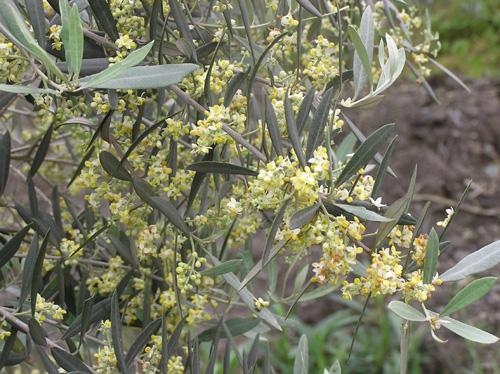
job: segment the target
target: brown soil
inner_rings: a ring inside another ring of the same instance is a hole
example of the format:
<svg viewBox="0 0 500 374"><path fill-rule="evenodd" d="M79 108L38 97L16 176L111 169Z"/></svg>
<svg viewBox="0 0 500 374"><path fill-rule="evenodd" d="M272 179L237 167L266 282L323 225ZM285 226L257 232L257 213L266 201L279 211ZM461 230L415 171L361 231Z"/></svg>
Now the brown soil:
<svg viewBox="0 0 500 374"><path fill-rule="evenodd" d="M472 179L472 187L462 209L453 223L446 238L453 243L440 262L440 272L447 269L468 253L500 238L500 81L483 80L467 81L472 93L466 92L449 79L435 78L431 83L441 101L441 105L434 102L422 88L410 83L405 83L391 89L381 105L361 113L355 119L356 124L366 133L370 133L379 126L391 122L396 123L397 145L391 165L398 176L397 180L386 178L382 194L389 203L405 194L414 165L418 163L418 175L416 187L416 202L412 210L416 215L427 200L433 201L427 226L423 229L428 230L431 224L445 217L444 210L455 202L465 188L467 180ZM455 370L464 361L464 367L471 367L472 357L463 340L446 335L451 339L448 345L437 348L438 344L428 340L429 353L434 356L432 368L428 368L429 372L459 372ZM500 331L500 281L481 302L472 306L461 316L465 321L485 328L498 335ZM498 370L500 359L495 353L499 347L480 347L479 352L487 372ZM451 297L441 292L432 304L442 305ZM490 272L498 276L500 266Z"/></svg>

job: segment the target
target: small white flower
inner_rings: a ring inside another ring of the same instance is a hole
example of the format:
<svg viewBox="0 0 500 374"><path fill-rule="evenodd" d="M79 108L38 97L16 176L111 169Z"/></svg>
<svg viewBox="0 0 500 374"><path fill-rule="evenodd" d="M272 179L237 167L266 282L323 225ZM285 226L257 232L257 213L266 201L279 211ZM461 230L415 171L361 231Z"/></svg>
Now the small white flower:
<svg viewBox="0 0 500 374"><path fill-rule="evenodd" d="M438 226L443 227L443 228L447 226L455 212L453 207L449 207L451 208L446 209L447 217L443 220L436 223L437 225Z"/></svg>
<svg viewBox="0 0 500 374"><path fill-rule="evenodd" d="M370 200L373 205L379 209L382 209L380 208L384 207L388 205L382 203L382 198L380 197L374 200L374 199L370 197Z"/></svg>

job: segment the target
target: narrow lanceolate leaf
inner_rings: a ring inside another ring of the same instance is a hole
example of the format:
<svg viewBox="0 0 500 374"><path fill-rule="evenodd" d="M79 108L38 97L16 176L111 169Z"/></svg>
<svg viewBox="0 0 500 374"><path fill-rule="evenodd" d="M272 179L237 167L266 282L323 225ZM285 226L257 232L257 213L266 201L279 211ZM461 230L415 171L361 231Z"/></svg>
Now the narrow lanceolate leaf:
<svg viewBox="0 0 500 374"><path fill-rule="evenodd" d="M122 164L121 166L117 158L108 151L102 151L99 155L100 162L104 170L110 175L118 179L126 181L131 181L132 177Z"/></svg>
<svg viewBox="0 0 500 374"><path fill-rule="evenodd" d="M283 202L283 203L276 215L271 226L271 227L262 256L261 263L263 268L268 258L270 252L277 233L283 219L284 214L287 207L289 203L288 199Z"/></svg>
<svg viewBox="0 0 500 374"><path fill-rule="evenodd" d="M40 325L36 319L32 318L31 318L28 323L29 331L31 337L35 343L39 345L46 346L46 338L48 335L46 331Z"/></svg>
<svg viewBox="0 0 500 374"><path fill-rule="evenodd" d="M34 176L43 162L46 156L49 149L50 144L53 131L53 125L51 125L46 132L43 137L38 148L33 160L30 170L29 175Z"/></svg>
<svg viewBox="0 0 500 374"><path fill-rule="evenodd" d="M456 82L463 88L468 92L472 92L471 91L467 85L455 74L447 68L434 59L430 57L429 58L430 62L440 69L441 70Z"/></svg>
<svg viewBox="0 0 500 374"><path fill-rule="evenodd" d="M288 94L288 90L285 95L284 107L288 134L289 137L296 155L302 166L302 167L306 167L306 160L303 152L301 143L300 138L293 113L292 106Z"/></svg>
<svg viewBox="0 0 500 374"><path fill-rule="evenodd" d="M148 204L154 208L159 210L163 214L165 215L168 220L185 234L190 236L190 232L189 229L177 210L175 206L168 200L164 198L161 198L155 195L151 187L148 183L141 179L133 178L132 181L134 189L140 198Z"/></svg>
<svg viewBox="0 0 500 374"><path fill-rule="evenodd" d="M333 92L333 88L329 88L324 94L320 102L312 120L307 141L306 150L306 160L309 160L312 156L314 151L318 146L321 142L323 134L328 118L332 102Z"/></svg>
<svg viewBox="0 0 500 374"><path fill-rule="evenodd" d="M127 367L125 359L123 344L122 330L122 326L120 314L119 305L118 295L116 291L112 294L111 303L111 329L112 341L115 355L117 359L118 367L122 373L125 373Z"/></svg>
<svg viewBox="0 0 500 374"><path fill-rule="evenodd" d="M199 68L198 65L185 63L187 64L173 64L146 66L136 66L127 68L112 78L104 81L89 82L85 83L85 87L113 89L150 89L167 87L171 85L179 82L188 74Z"/></svg>
<svg viewBox="0 0 500 374"><path fill-rule="evenodd" d="M89 319L90 324L98 322L108 318L110 312L111 298L107 298L100 301L92 306ZM79 314L71 324L62 337L63 339L70 338L78 334L82 329L82 314Z"/></svg>
<svg viewBox="0 0 500 374"><path fill-rule="evenodd" d="M29 230L32 225L27 225L13 236L11 239L0 248L0 269L6 264L8 263L11 258L12 258L19 248L21 244L23 239Z"/></svg>
<svg viewBox="0 0 500 374"><path fill-rule="evenodd" d="M307 336L303 333L299 341L295 358L293 370L293 374L309 374L309 360L308 343Z"/></svg>
<svg viewBox="0 0 500 374"><path fill-rule="evenodd" d="M44 237L41 245L35 262L31 284L31 301L30 299L32 317L35 316L37 295L42 287L43 264L47 250L50 233L50 229Z"/></svg>
<svg viewBox="0 0 500 374"><path fill-rule="evenodd" d="M420 322L426 321L425 315L416 309L409 305L403 302L399 301L391 301L388 306L390 310L403 319L411 321Z"/></svg>
<svg viewBox="0 0 500 374"><path fill-rule="evenodd" d="M322 17L322 15L314 5L308 0L297 0L298 3L306 10L312 14L318 17Z"/></svg>
<svg viewBox="0 0 500 374"><path fill-rule="evenodd" d="M45 352L45 348L39 346L35 346L37 352L42 362L47 374L59 374L58 368L57 368L53 362L48 356L49 355Z"/></svg>
<svg viewBox="0 0 500 374"><path fill-rule="evenodd" d="M289 224L289 228L293 230L300 228L312 221L320 207L318 203L314 205L300 210L293 215L290 220Z"/></svg>
<svg viewBox="0 0 500 374"><path fill-rule="evenodd" d="M69 353L57 347L51 348L51 353L56 362L60 365L60 367L70 372L74 371L92 374L94 372L90 368L77 358Z"/></svg>
<svg viewBox="0 0 500 374"><path fill-rule="evenodd" d="M24 19L12 0L4 0L2 3L2 10L0 13L0 32L13 42L29 52L39 61L53 74L60 79L66 81L66 78L48 54L37 42L27 27Z"/></svg>
<svg viewBox="0 0 500 374"><path fill-rule="evenodd" d="M68 27L68 40L66 43L63 41L65 51L66 61L69 67L69 71L78 77L81 69L83 56L83 52L84 38L77 4L74 4L71 8L69 16L69 24L65 25ZM64 23L62 27L65 27Z"/></svg>
<svg viewBox="0 0 500 374"><path fill-rule="evenodd" d="M231 337L239 336L251 330L257 326L260 321L254 318L234 318L224 322L229 330ZM217 326L209 328L198 335L198 340L201 342L209 341L213 339L217 330ZM220 338L224 339L228 337L225 331L223 329L220 333Z"/></svg>
<svg viewBox="0 0 500 374"><path fill-rule="evenodd" d="M189 26L189 25L184 14L182 13L182 9L178 6L177 0L167 0L171 10L171 13L178 28L180 32L182 37L186 39L192 46L194 43Z"/></svg>
<svg viewBox="0 0 500 374"><path fill-rule="evenodd" d="M210 173L223 174L228 174L245 175L256 176L259 174L255 171L245 167L229 163L212 161L200 161L192 164L187 167L188 170L192 170L198 172Z"/></svg>
<svg viewBox="0 0 500 374"><path fill-rule="evenodd" d="M500 339L496 336L475 327L453 319L449 317L444 317L440 320L441 326L446 328L458 335L464 338L478 343L485 344L494 344Z"/></svg>
<svg viewBox="0 0 500 374"><path fill-rule="evenodd" d="M456 281L463 279L468 276L482 272L497 266L500 262L500 240L488 245L466 256L450 269L443 273L440 278L443 282Z"/></svg>
<svg viewBox="0 0 500 374"><path fill-rule="evenodd" d="M368 221L379 222L388 222L395 220L392 218L383 216L377 213L365 208L366 207L338 203L334 203L334 205L349 213L353 214L362 220Z"/></svg>
<svg viewBox="0 0 500 374"><path fill-rule="evenodd" d="M335 182L335 186L339 186L351 178L358 170L366 165L375 155L381 146L388 138L393 130L394 124L388 124L381 127L371 134L359 147L356 152L348 162Z"/></svg>
<svg viewBox="0 0 500 374"><path fill-rule="evenodd" d="M25 0L27 13L37 41L40 46L45 50L46 44L46 30L45 15L43 7L43 0Z"/></svg>
<svg viewBox="0 0 500 374"><path fill-rule="evenodd" d="M351 25L348 29L348 33L354 45L355 49L353 69L355 92L354 96L357 97L367 82L372 88L372 81L371 66L374 42L374 26L371 7L368 5L365 9L362 16L359 30L359 34Z"/></svg>
<svg viewBox="0 0 500 374"><path fill-rule="evenodd" d="M109 67L101 72L84 78L80 80L83 88L91 87L98 88L106 82L119 76L125 71L130 68L142 62L151 50L153 46L154 42L151 42L143 47L130 53L125 59Z"/></svg>
<svg viewBox="0 0 500 374"><path fill-rule="evenodd" d="M244 0L238 0L238 3L241 15L245 30L245 32L248 42L252 58L255 64L255 52L253 40L252 36L252 32L247 8Z"/></svg>
<svg viewBox="0 0 500 374"><path fill-rule="evenodd" d="M392 230L397 224L408 224L402 222L405 218L409 209L414 194L416 182L417 170L416 166L412 175L406 195L392 204L388 207L385 213L385 217L394 219L393 221L381 224L378 230L378 232L375 238L375 242L377 247L383 242ZM415 224L415 220L414 222L409 224Z"/></svg>
<svg viewBox="0 0 500 374"><path fill-rule="evenodd" d="M251 310L263 321L267 323L270 326L280 331L282 330L277 318L271 311L266 308L260 310L256 310L255 305L255 296L247 289L243 287L241 283L234 273L227 273L222 275L224 279L233 289L237 291L241 299L247 306ZM209 255L209 257L213 264L217 266L221 263L216 257Z"/></svg>
<svg viewBox="0 0 500 374"><path fill-rule="evenodd" d="M0 197L5 190L7 184L10 166L11 139L10 132L6 131L0 139Z"/></svg>
<svg viewBox="0 0 500 374"><path fill-rule="evenodd" d="M379 194L385 175L389 166L393 151L395 147L397 136L395 136L389 145L382 161L373 186L372 193L372 198L378 198Z"/></svg>
<svg viewBox="0 0 500 374"><path fill-rule="evenodd" d="M0 91L8 92L13 93L25 95L31 95L48 94L59 95L58 91L57 91L50 89L44 89L36 87L30 86L18 85L4 84L0 84Z"/></svg>
<svg viewBox="0 0 500 374"><path fill-rule="evenodd" d="M81 327L79 341L79 346L80 348L84 340L86 334L90 326L91 322L91 318L92 308L94 305L94 297L91 297L83 301L83 306L81 314Z"/></svg>
<svg viewBox="0 0 500 374"><path fill-rule="evenodd" d="M19 310L22 310L22 306L27 297L30 290L31 285L36 262L38 255L39 247L38 242L39 238L37 232L33 237L25 260L23 268L22 277L22 281L19 299Z"/></svg>
<svg viewBox="0 0 500 374"><path fill-rule="evenodd" d="M119 34L116 26L116 22L113 16L108 3L106 0L87 0L92 10L92 12L98 23L101 29L107 33L110 38L114 41L119 38Z"/></svg>
<svg viewBox="0 0 500 374"><path fill-rule="evenodd" d="M361 131L353 122L343 111L341 114L350 129L351 129L352 133L359 142L363 143L366 139L366 137ZM382 162L383 158L381 154L377 152L373 158L380 165ZM393 170L389 167L388 167L387 171L392 177L396 177L396 175Z"/></svg>
<svg viewBox="0 0 500 374"><path fill-rule="evenodd" d="M233 272L233 273L238 270L242 264L242 260L240 259L232 259L234 260L229 260L218 265L204 270L200 272L202 275L214 277L217 276L231 272Z"/></svg>
<svg viewBox="0 0 500 374"><path fill-rule="evenodd" d="M266 107L265 116L270 138L274 149L277 155L283 155L283 147L279 128L276 114L272 104L270 100L266 96Z"/></svg>
<svg viewBox="0 0 500 374"><path fill-rule="evenodd" d="M492 288L495 284L497 279L496 277L485 277L474 281L469 284L461 290L453 297L440 314L441 316L445 316L451 314L460 310L464 308L470 304L478 300L487 294Z"/></svg>
<svg viewBox="0 0 500 374"><path fill-rule="evenodd" d="M136 338L130 347L126 355L125 360L127 367L131 366L136 356L141 353L153 334L157 334L156 333L161 325L161 319L157 319L157 320L150 322L141 332Z"/></svg>
<svg viewBox="0 0 500 374"><path fill-rule="evenodd" d="M299 135L300 135L305 127L312 105L315 94L314 88L310 88L302 102L298 110L296 124L298 129Z"/></svg>
<svg viewBox="0 0 500 374"><path fill-rule="evenodd" d="M425 258L424 260L423 279L424 284L431 284L434 276L436 274L438 258L439 254L439 238L434 228L432 228L428 239Z"/></svg>

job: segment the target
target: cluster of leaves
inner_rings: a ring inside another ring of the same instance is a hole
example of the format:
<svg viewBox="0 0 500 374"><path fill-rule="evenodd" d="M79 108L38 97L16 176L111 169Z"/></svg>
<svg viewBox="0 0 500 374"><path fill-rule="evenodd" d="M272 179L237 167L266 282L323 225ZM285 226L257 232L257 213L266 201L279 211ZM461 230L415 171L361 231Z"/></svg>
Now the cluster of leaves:
<svg viewBox="0 0 500 374"><path fill-rule="evenodd" d="M448 316L484 296L496 282L493 276L473 281L457 294L440 313L432 312L423 304L440 283L461 280L499 264L500 245L496 242L468 256L437 278L438 259L451 244L443 240L466 192L443 223L441 232L422 233L428 205L416 219L410 212L416 177L416 169L406 195L385 208L379 194L384 179L395 176L390 164L396 142L391 123L365 137L346 113L376 105L407 66L434 98L422 65L430 61L463 85L462 81L432 59L430 24L422 33L423 43L413 43L422 21L414 20L412 30L407 29L408 17L419 9L386 1L369 5L362 1L202 1L6 0L0 11L1 47L13 52L0 61L10 69L0 82L0 110L5 131L0 140L0 212L2 216L0 262L3 298L0 307L1 367L38 362L47 372L132 373L233 372L274 371L268 343L286 327L293 327L288 318L298 303L311 302L338 289L342 280L344 297L366 296L359 323L373 293L390 297L399 291L405 301L392 301L388 307L406 321L429 323L433 337L442 325L468 340L494 344L499 338ZM293 373L309 372L307 336L300 337ZM262 239L266 242L254 263L254 249ZM409 305L413 300L421 303L424 314ZM341 372L337 361L324 372ZM401 365L404 373L406 352L402 342ZM321 259L317 259L312 248L322 246ZM22 132L20 118L33 127ZM257 286L258 277L265 279L266 287ZM26 193L19 192L20 177Z"/></svg>

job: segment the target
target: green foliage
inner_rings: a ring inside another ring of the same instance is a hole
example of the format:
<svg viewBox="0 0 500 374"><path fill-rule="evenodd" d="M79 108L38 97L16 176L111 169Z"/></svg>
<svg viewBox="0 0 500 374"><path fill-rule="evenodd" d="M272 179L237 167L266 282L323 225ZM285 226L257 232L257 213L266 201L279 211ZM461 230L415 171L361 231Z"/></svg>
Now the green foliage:
<svg viewBox="0 0 500 374"><path fill-rule="evenodd" d="M497 62L500 58L500 17L498 11L498 2L494 0L482 0L478 1L466 0L451 0L449 1L436 1L432 3L431 13L434 27L441 37L443 50L440 60L450 68L467 76L474 77L489 76L500 77L500 70Z"/></svg>

